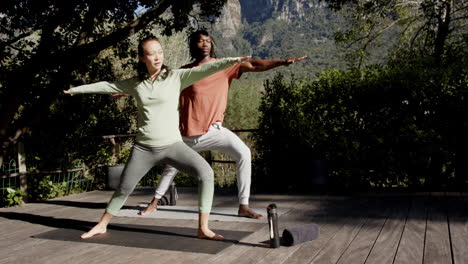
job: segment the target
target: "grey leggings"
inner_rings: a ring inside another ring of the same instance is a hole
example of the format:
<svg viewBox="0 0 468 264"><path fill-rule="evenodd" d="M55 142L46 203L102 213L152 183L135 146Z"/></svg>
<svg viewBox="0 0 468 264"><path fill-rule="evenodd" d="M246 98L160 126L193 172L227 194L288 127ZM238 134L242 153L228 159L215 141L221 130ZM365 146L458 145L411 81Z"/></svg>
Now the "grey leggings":
<svg viewBox="0 0 468 264"><path fill-rule="evenodd" d="M125 203L128 197L133 191L136 185L149 170L159 163L167 164L198 178L199 206L200 213L209 213L211 210L214 191L214 175L212 170L208 163L196 152L182 142L178 142L171 145L162 147L148 147L137 144L134 145L130 158L123 171L119 187L114 193L106 209L107 212L113 215L117 215L119 211Z"/></svg>

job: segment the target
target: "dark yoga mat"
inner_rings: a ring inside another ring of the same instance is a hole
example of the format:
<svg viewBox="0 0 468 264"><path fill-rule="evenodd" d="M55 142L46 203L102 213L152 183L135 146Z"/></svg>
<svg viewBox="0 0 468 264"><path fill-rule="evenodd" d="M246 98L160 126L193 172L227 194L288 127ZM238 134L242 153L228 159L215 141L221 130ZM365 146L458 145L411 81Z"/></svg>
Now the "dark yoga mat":
<svg viewBox="0 0 468 264"><path fill-rule="evenodd" d="M108 226L107 233L87 239L81 239L80 236L83 232L82 230L61 228L43 233L33 236L34 238L91 243L114 245L130 247L168 250L200 253L215 254L232 245L253 232L246 231L214 230L213 231L224 236L226 241L215 241L196 238L197 230L193 228L160 226L132 225L114 224Z"/></svg>
<svg viewBox="0 0 468 264"><path fill-rule="evenodd" d="M306 224L308 225L304 225L291 228L284 229L282 236L282 244L286 246L292 246L300 244L304 242L310 241L315 239L319 237L320 231L320 229L318 225L314 224Z"/></svg>

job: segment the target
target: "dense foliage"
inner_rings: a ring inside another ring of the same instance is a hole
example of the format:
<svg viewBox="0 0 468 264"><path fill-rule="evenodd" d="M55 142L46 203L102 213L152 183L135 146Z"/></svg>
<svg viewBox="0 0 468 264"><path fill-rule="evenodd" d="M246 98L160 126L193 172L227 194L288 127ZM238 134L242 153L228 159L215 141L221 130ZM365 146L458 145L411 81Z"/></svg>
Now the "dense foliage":
<svg viewBox="0 0 468 264"><path fill-rule="evenodd" d="M314 160L329 160L330 182L340 187L404 187L438 189L464 187L468 182L464 170L464 160L459 157L466 157L466 134L468 127L468 112L466 99L468 95L468 70L466 66L449 69L433 68L425 64L418 65L414 64L383 67L373 66L349 71L329 70L321 73L315 81L307 83L297 81L285 82L280 75L266 83L265 95L261 105L262 113L257 141L257 145L262 166L258 169L263 170L258 176L267 175L261 182L277 183L277 187L284 187L286 174L289 187L298 188L313 181L313 171L310 167Z"/></svg>

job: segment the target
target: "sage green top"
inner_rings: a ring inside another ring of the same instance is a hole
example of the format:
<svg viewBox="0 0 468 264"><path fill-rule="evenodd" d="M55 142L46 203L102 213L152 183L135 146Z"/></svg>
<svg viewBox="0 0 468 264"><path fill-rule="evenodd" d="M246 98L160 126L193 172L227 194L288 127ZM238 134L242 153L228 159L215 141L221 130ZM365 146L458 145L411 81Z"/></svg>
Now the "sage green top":
<svg viewBox="0 0 468 264"><path fill-rule="evenodd" d="M183 89L208 76L231 66L237 61L240 62L240 58L226 58L204 64L198 67L187 69L170 70L169 72L161 72L156 80L153 81L149 78L142 81L137 77L111 83L107 82L99 82L87 85L78 86L70 89L72 94L96 93L105 94L114 94L123 93L131 95L136 99L138 112L138 130L136 142L143 145L151 147L157 147L166 146L183 140L179 130L179 117L178 108L179 96Z"/></svg>

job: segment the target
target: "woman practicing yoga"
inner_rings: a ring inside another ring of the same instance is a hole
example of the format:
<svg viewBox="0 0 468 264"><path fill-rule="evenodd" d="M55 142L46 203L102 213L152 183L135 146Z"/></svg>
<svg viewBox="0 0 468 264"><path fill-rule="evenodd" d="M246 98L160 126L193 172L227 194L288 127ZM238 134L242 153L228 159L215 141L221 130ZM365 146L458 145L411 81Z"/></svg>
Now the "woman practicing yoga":
<svg viewBox="0 0 468 264"><path fill-rule="evenodd" d="M210 166L202 157L183 142L179 129L179 117L178 108L179 96L182 91L194 83L208 76L238 63L249 60L250 56L237 58L225 58L193 68L172 70L164 65L164 54L159 40L154 37L148 37L140 42L138 46L139 63L138 68L138 76L125 80L112 83L106 82L99 82L74 88L64 91L65 94L99 93L104 94L120 94L124 93L135 97L138 110L138 131L130 158L123 171L119 187L115 192L98 224L89 231L81 236L82 239L105 233L108 224L113 216L117 214L139 181L151 168L160 163L167 164L197 177L199 181L199 222L197 238L224 240L222 236L214 233L208 227L208 219L212 205L214 187L213 172Z"/></svg>

